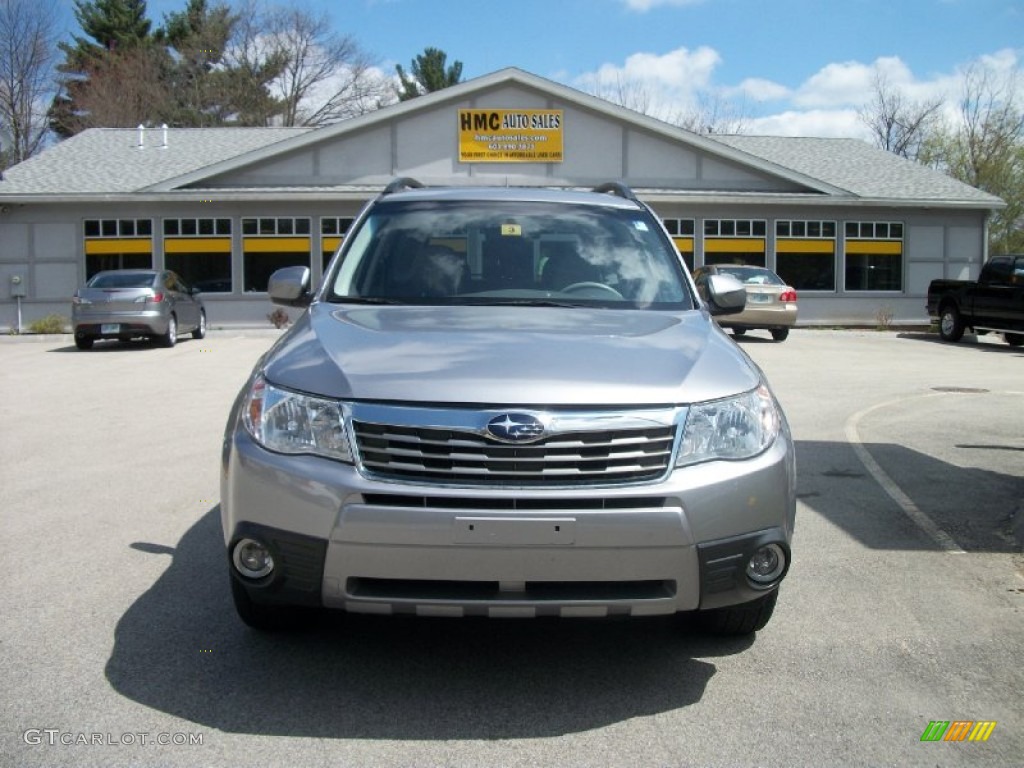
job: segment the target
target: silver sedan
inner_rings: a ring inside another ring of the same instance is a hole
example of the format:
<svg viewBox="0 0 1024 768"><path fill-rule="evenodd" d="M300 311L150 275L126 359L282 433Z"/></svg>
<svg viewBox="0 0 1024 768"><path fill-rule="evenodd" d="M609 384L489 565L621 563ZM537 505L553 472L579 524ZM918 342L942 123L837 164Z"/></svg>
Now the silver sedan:
<svg viewBox="0 0 1024 768"><path fill-rule="evenodd" d="M734 335L742 335L751 329L767 329L775 341L783 341L788 337L789 331L797 323L797 292L774 272L764 267L728 264L701 267L693 273L699 291L703 294L707 276L714 274L726 274L736 278L744 285L747 295L746 308L741 312L716 319L721 327L730 329Z"/></svg>
<svg viewBox="0 0 1024 768"><path fill-rule="evenodd" d="M179 333L190 332L196 340L206 335L206 312L197 290L189 286L175 273L167 270L112 270L97 273L81 288L76 291L72 299L72 324L76 346L83 350L90 349L96 339L118 339L126 341L136 337L148 337L167 347L175 346Z"/></svg>

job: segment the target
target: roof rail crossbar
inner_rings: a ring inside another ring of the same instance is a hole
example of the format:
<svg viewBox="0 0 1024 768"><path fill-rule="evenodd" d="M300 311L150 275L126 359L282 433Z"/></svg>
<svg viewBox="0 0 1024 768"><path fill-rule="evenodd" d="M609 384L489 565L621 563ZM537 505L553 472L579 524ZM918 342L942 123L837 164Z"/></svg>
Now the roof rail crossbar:
<svg viewBox="0 0 1024 768"><path fill-rule="evenodd" d="M406 189L411 189L424 188L423 184L415 179L408 177L400 177L389 183L384 189L381 194L388 195Z"/></svg>
<svg viewBox="0 0 1024 768"><path fill-rule="evenodd" d="M635 193L627 186L620 182L607 182L597 186L592 191L596 193L610 193L632 201L638 201Z"/></svg>

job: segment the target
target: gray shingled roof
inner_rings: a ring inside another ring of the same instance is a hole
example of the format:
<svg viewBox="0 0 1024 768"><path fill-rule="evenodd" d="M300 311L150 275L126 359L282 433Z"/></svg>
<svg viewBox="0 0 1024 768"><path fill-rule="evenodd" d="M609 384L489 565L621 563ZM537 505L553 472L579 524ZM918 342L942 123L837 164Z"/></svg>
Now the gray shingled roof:
<svg viewBox="0 0 1024 768"><path fill-rule="evenodd" d="M858 197L878 200L956 202L1003 206L1000 199L933 169L874 147L863 141L855 139L777 137L772 136L712 135L712 139L771 163L785 167L845 190Z"/></svg>
<svg viewBox="0 0 1024 768"><path fill-rule="evenodd" d="M81 196L130 195L191 174L202 176L203 169L252 154L254 162L273 156L275 144L285 142L281 149L293 148L300 136L305 144L322 131L326 140L345 128L340 125L327 128L246 128L168 129L167 147L162 146L164 134L160 128L146 130L144 148L139 149L137 129L89 129L8 170L0 187L0 195ZM702 137L749 156L752 164L765 170L775 166L782 175L796 173L865 200L926 203L933 202L1002 207L1002 200L934 170L853 139L839 139L713 135Z"/></svg>
<svg viewBox="0 0 1024 768"><path fill-rule="evenodd" d="M97 195L130 193L243 154L262 149L310 130L306 128L227 128L168 129L167 146L162 148L163 134L161 128L146 129L143 148L139 149L138 130L96 128L84 131L7 170L0 186L0 194L25 195Z"/></svg>

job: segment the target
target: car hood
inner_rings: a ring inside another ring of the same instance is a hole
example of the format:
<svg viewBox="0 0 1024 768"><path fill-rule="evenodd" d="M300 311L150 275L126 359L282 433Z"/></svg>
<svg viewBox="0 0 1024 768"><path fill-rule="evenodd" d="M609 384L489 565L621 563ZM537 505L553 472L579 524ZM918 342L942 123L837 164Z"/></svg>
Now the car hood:
<svg viewBox="0 0 1024 768"><path fill-rule="evenodd" d="M303 392L342 399L450 404L464 403L533 406L655 405L678 404L716 399L752 389L760 381L757 369L704 311L669 312L525 306L395 306L349 307L315 303L263 358L262 367L269 382Z"/></svg>

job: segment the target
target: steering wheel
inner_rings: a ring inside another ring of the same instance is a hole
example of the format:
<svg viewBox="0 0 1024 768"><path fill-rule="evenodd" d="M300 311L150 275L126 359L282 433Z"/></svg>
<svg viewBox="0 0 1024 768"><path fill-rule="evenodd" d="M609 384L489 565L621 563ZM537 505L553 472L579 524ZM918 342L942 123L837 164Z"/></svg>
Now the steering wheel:
<svg viewBox="0 0 1024 768"><path fill-rule="evenodd" d="M573 294L574 293L586 294L601 293L609 294L619 300L625 299L619 291L612 287L603 283L586 281L574 283L563 287L560 292ZM600 298L600 296L596 296L593 298Z"/></svg>

